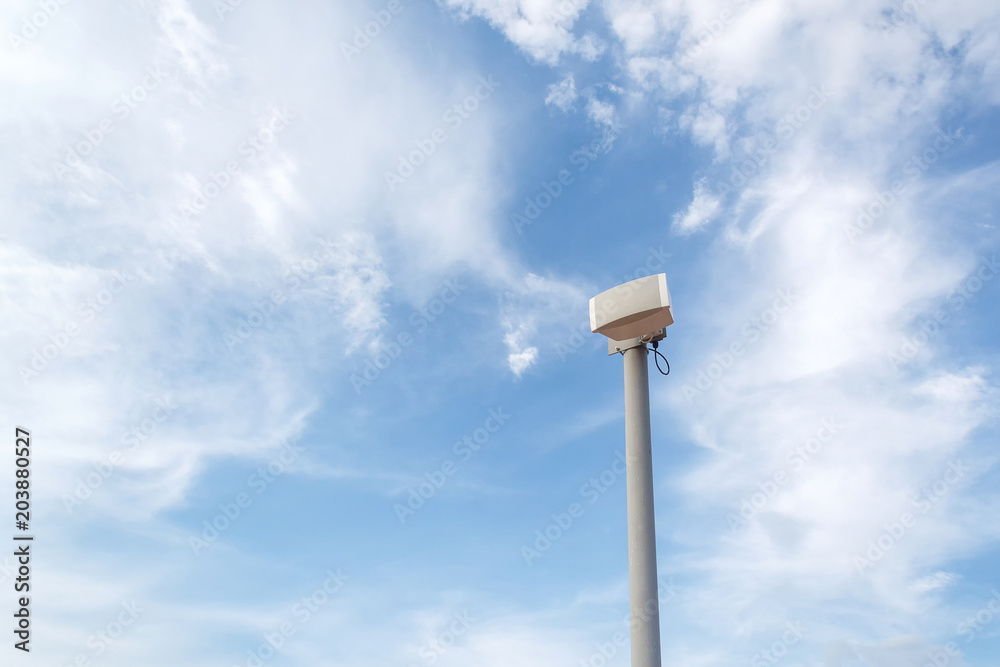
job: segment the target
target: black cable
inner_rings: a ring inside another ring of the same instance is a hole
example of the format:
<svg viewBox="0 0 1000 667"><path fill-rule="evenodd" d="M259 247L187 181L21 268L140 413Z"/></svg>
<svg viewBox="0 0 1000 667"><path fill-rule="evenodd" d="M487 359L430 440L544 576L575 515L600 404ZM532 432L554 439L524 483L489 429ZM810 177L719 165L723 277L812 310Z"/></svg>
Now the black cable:
<svg viewBox="0 0 1000 667"><path fill-rule="evenodd" d="M669 362L663 354L658 351L658 347L659 341L654 341L652 345L654 353L654 359L657 368L663 376L669 375L670 371L670 367ZM660 367L659 362L659 358L663 358L664 362L665 362L667 367L667 371L665 373Z"/></svg>

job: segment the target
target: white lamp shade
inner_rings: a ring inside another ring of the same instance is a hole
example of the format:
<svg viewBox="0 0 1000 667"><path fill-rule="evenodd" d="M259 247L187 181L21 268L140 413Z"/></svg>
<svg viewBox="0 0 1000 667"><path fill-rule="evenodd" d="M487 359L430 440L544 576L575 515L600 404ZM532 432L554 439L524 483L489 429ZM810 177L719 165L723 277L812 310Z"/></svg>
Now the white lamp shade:
<svg viewBox="0 0 1000 667"><path fill-rule="evenodd" d="M590 300L590 316L591 328L593 332L602 334L614 340L622 341L651 334L673 324L671 300L664 273L637 279L613 288L602 293Z"/></svg>

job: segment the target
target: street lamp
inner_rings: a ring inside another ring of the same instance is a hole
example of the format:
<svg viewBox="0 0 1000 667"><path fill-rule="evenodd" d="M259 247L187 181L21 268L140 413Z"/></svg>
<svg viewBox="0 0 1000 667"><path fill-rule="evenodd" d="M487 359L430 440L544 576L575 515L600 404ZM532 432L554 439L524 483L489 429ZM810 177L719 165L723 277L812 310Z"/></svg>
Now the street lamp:
<svg viewBox="0 0 1000 667"><path fill-rule="evenodd" d="M608 337L608 355L620 353L624 356L629 577L631 632L631 667L661 667L651 447L647 343L657 343L665 337L665 328L674 322L665 273L630 281L602 293L590 300L591 329Z"/></svg>

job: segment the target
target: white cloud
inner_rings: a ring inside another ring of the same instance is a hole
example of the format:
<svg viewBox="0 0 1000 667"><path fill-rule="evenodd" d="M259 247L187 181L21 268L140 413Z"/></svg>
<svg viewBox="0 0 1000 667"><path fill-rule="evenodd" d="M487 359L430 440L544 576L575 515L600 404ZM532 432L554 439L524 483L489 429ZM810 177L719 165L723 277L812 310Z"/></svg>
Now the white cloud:
<svg viewBox="0 0 1000 667"><path fill-rule="evenodd" d="M947 588L959 580L960 578L957 574L948 572L939 571L933 573L914 582L911 588L918 593L924 593L938 590L942 590Z"/></svg>
<svg viewBox="0 0 1000 667"><path fill-rule="evenodd" d="M574 52L580 55L582 59L589 62L598 61L607 49L607 44L593 33L586 33L575 42L574 47Z"/></svg>
<svg viewBox="0 0 1000 667"><path fill-rule="evenodd" d="M61 511L63 497L117 446L122 433L147 416L152 400L170 394L179 405L177 413L86 505L95 514L143 520L184 502L194 483L221 456L259 457L303 431L322 388L307 379L312 371L286 357L291 347L329 370L344 362L328 350L361 351L380 337L389 286L472 271L500 283L511 268L510 256L497 243L492 225L494 155L490 100L450 137L413 179L421 185L391 196L382 174L397 165L397 156L440 125L449 106L466 98L488 72L454 71L455 91L436 91L387 37L365 53L363 63L347 63L329 34L330 25L353 25L365 15L361 7L319 7L316 21L288 24L266 7L240 6L220 25L213 9L170 0L149 13L109 13L88 39L117 44L122 33L135 38L81 60L74 41L61 39L75 23L68 7L24 53L52 76L44 86L22 80L19 69L0 68L4 87L24 97L24 105L4 107L5 120L25 131L2 136L3 154L22 156L0 168L5 188L0 197L5 214L2 307L8 316L0 334L8 350L5 400L26 422L52 424L48 482L42 495ZM70 322L79 330L25 386L17 371ZM302 68L295 55L281 47L259 62L240 49L263 41L310 45L322 68ZM123 117L112 104L143 81L154 62L168 75ZM114 125L61 179L51 166L85 141L103 117ZM100 298L114 271L130 271L129 285L89 321L82 314L85 301ZM179 208L199 192L209 193L199 213L186 219ZM276 111L292 112L286 129L263 133ZM302 269L320 251L317 238L329 245L315 270ZM236 163L238 176L222 178L228 163ZM406 260L384 249L406 247ZM42 107L52 110L44 119L30 110ZM250 151L248 137L262 146ZM276 290L281 302L268 303Z"/></svg>
<svg viewBox="0 0 1000 667"><path fill-rule="evenodd" d="M693 312L690 324L711 337L660 404L685 421L688 437L707 450L705 461L671 479L693 503L714 509L694 512L684 529L684 551L660 559L698 579L686 614L707 637L692 653L711 663L715 644L750 623L756 631L781 624L793 608L813 627L831 627L823 601L835 596L862 617L887 620L835 627L839 636L867 637L872 630L890 640L858 651L888 664L927 649L929 641L913 637L902 646L890 619L904 621L953 581L942 569L950 560L999 540L1000 524L977 528L996 501L966 489L991 469L972 436L996 412L989 368L954 368L939 347L949 332L932 338L903 370L894 369L890 358L975 267L973 246L948 251L934 240L954 203L968 200L968 180L982 197L998 183L989 170L908 181L906 194L852 245L843 230L886 183L903 176L903 155L914 155L932 144L946 106L974 88L990 88L988 70L968 70L928 46L936 39L949 44L961 24L970 43L982 43L999 20L996 7L965 3L939 25L928 12L921 30L906 29L885 36L875 27L879 11L857 3L690 3L686 2L607 3L609 19L622 45L632 86L651 103L684 109L677 123L716 160L710 174L696 184L692 204L672 221L676 231L692 231L723 215L728 219L687 301L713 305ZM943 477L959 454L978 461L877 565L860 574L851 561L906 511L919 513L911 498ZM840 419L846 426L735 534L724 520L778 471L788 472L787 454L816 434L823 418ZM764 326L760 321L780 290L791 290L796 304ZM734 17L716 34L702 34L725 9ZM681 388L696 386L700 371L711 388L686 398ZM733 342L744 346L738 358L729 353ZM730 178L741 167L749 176Z"/></svg>
<svg viewBox="0 0 1000 667"><path fill-rule="evenodd" d="M202 21L193 13L187 0L163 0L156 18L161 30L160 42L172 52L173 57L166 56L166 59L173 60L198 86L203 88L227 73L228 65L225 57L211 27Z"/></svg>
<svg viewBox="0 0 1000 667"><path fill-rule="evenodd" d="M575 86L574 76L571 74L558 83L550 85L548 91L545 101L546 105L554 105L564 112L569 110L572 107L578 96Z"/></svg>
<svg viewBox="0 0 1000 667"><path fill-rule="evenodd" d="M690 132L695 141L699 144L713 146L718 159L728 158L728 137L725 117L706 103L702 103L696 109L687 111L679 117L678 122L681 128Z"/></svg>
<svg viewBox="0 0 1000 667"><path fill-rule="evenodd" d="M171 0L150 15L117 11L91 23L61 15L18 61L0 60L2 82L23 104L4 105L3 153L1 206L5 212L0 289L8 378L49 345L59 348L29 384L8 383L0 396L11 414L42 429L37 471L40 506L55 507L162 395L178 402L178 413L88 500L87 520L149 521L186 502L194 482L220 457L266 458L282 440L305 432L322 390L284 351L357 350L380 335L389 284L416 299L443 276L467 271L509 294L499 309L508 369L519 377L584 326L589 284L529 273L511 255L495 225L496 116L486 102L398 192L388 193L382 175L443 120L442 97L462 100L480 72L448 71L453 90L422 76L387 35L348 67L329 31L369 17L361 8L316 3L312 20L289 24L286 9L245 3L225 22L226 38L242 49L223 47L209 10ZM953 203L996 201L997 171L924 176L854 244L843 229L902 170L896 156L925 150L950 104L996 101L996 6L986 3L923 4L916 20L886 36L877 28L881 8L863 3L750 2L692 58L681 57L731 2L647 1L604 4L627 85L625 105L585 92L590 120L617 129L641 103L677 109L680 127L717 159L674 228L689 233L724 215L727 221L690 280L688 317L689 355L655 405L679 417L670 424L704 450L669 480L685 504L668 510L682 547L661 552L661 566L690 577L679 622L691 630L668 648L684 664L732 664L732 637L758 639L802 608L814 627L850 638L841 654L890 664L926 652L927 640L897 633L955 581L947 562L1000 540L995 497L970 490L993 465L973 436L996 412L991 367L954 363L940 333L901 369L888 360L974 268L977 248L960 233L943 245ZM449 5L485 17L532 58L553 64L571 52L590 60L603 53L602 37L572 34L586 3L450 0ZM551 665L584 639L531 630L552 619L503 617L446 659L456 664L508 663L520 656ZM144 68L162 60L173 76L62 180L51 168L142 77ZM223 337L274 289L292 290L283 272L310 254L312 240L333 236L335 257L231 354ZM851 561L940 480L958 458L971 467L880 562L860 575ZM832 417L843 427L736 535L724 517L741 505ZM158 579L144 562L126 579L95 566L114 587L69 579L77 593L39 599L54 616L73 620L97 589L103 604ZM231 159L240 160L242 177L195 219L180 224L177 206ZM238 148L271 108L287 102L298 118L265 153L245 162ZM64 346L52 342L121 269L132 269L136 278ZM734 341L745 348L705 393L688 402L682 387L731 352ZM125 34L131 71L103 51L81 60L79 39L108 44ZM763 164L724 201L719 193L733 168L756 156ZM767 318L780 290L791 290L795 303L749 337L746 323ZM222 623L260 630L274 617L228 610ZM796 121L780 144L760 157L761 133L775 134L789 116ZM169 526L151 522L144 537L168 543L185 539ZM827 614L831 600L852 620L834 628ZM68 528L61 553L82 552ZM169 634L153 628L151 646L169 646ZM51 637L81 624L59 619ZM338 616L315 635L348 625ZM178 620L194 616L190 609L168 609ZM313 67L301 67L301 52L313 53ZM830 100L812 103L824 85Z"/></svg>
<svg viewBox="0 0 1000 667"><path fill-rule="evenodd" d="M616 119L616 108L614 104L605 100L601 100L591 93L587 103L587 114L591 121L612 131L618 127L618 123Z"/></svg>
<svg viewBox="0 0 1000 667"><path fill-rule="evenodd" d="M322 259L329 264L329 269L316 276L314 286L302 291L303 296L332 303L329 311L335 313L349 335L346 351L351 352L362 347L366 341L373 341L386 320L383 311L385 294L392 284L384 269L383 259L371 234L359 231L352 231L344 234L330 243L324 243Z"/></svg>
<svg viewBox="0 0 1000 667"><path fill-rule="evenodd" d="M685 8L682 1L643 0L639 2L624 0L608 0L605 5L610 26L629 55L651 48L661 50L666 46L663 39L665 35L669 35L684 19Z"/></svg>
<svg viewBox="0 0 1000 667"><path fill-rule="evenodd" d="M504 342L508 349L508 365L517 378L540 359L539 341L548 341L542 352L558 352L558 344L568 344L569 338L587 316L588 290L586 285L575 284L571 281L544 277L529 273L520 281L508 283L509 288L502 301L500 311L501 324L505 332Z"/></svg>
<svg viewBox="0 0 1000 667"><path fill-rule="evenodd" d="M691 91L697 87L698 83L697 77L681 68L668 58L635 56L627 61L628 74L631 80L639 84L643 91L648 93L654 91L672 98L682 93Z"/></svg>
<svg viewBox="0 0 1000 667"><path fill-rule="evenodd" d="M535 363L538 355L538 349L534 346L523 349L520 348L519 336L515 333L504 336L505 342L512 351L508 356L508 365L515 376L520 377L529 367Z"/></svg>
<svg viewBox="0 0 1000 667"><path fill-rule="evenodd" d="M583 10L587 7L589 0L447 0L448 5L459 9L468 14L475 14L486 19L512 42L532 57L545 63L555 64L564 53L580 53L587 60L595 60L603 50L602 44L591 34L579 39L572 34L572 27Z"/></svg>
<svg viewBox="0 0 1000 667"><path fill-rule="evenodd" d="M706 187L707 179L701 179L695 185L692 201L684 212L675 214L673 218L673 229L682 234L690 234L700 230L715 218L721 206L721 201L719 197L712 194Z"/></svg>

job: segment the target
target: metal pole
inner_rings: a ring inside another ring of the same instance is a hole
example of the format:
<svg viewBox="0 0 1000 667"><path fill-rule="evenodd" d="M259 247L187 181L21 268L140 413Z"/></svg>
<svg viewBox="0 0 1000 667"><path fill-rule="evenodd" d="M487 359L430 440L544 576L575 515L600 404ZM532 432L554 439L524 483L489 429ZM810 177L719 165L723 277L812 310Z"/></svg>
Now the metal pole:
<svg viewBox="0 0 1000 667"><path fill-rule="evenodd" d="M631 667L661 667L658 594L655 537L647 349L644 344L624 351L628 536L631 637Z"/></svg>

